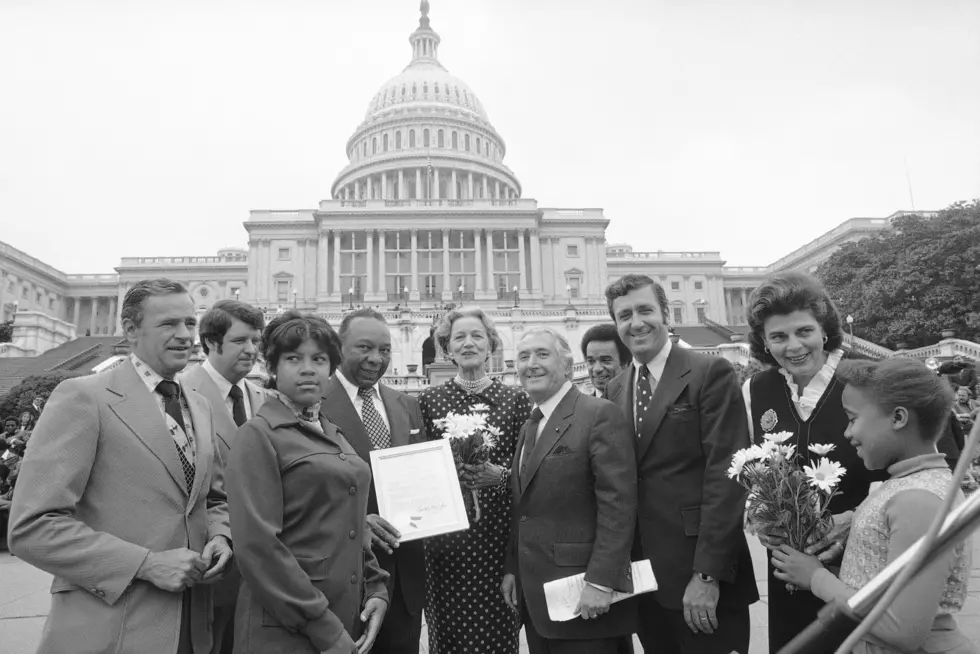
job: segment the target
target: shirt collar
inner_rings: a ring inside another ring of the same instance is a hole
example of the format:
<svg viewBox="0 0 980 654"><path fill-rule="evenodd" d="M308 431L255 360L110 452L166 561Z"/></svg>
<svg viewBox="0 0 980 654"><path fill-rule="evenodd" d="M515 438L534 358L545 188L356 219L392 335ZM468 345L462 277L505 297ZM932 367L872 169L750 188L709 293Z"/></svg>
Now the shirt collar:
<svg viewBox="0 0 980 654"><path fill-rule="evenodd" d="M246 390L243 378L237 384L233 384L226 378L211 364L209 360L206 360L200 365L209 375L217 387L222 398L227 398L233 385L238 387L244 396Z"/></svg>
<svg viewBox="0 0 980 654"><path fill-rule="evenodd" d="M888 467L887 472L892 477L903 477L924 470L936 468L949 469L944 454L938 453L931 453L913 457L896 463Z"/></svg>
<svg viewBox="0 0 980 654"><path fill-rule="evenodd" d="M298 420L313 423L319 423L320 402L308 407L301 407L293 403L286 395L279 391L273 391L274 395L287 407Z"/></svg>
<svg viewBox="0 0 980 654"><path fill-rule="evenodd" d="M341 369L336 372L337 377L346 391L352 403L355 403L360 387L355 384L348 379ZM376 383L368 388L375 393L379 393L378 388L377 389L378 383Z"/></svg>
<svg viewBox="0 0 980 654"><path fill-rule="evenodd" d="M800 403L814 409L829 385L843 356L843 350L838 349L829 353L825 363L804 389L802 396L791 374L783 368L779 368L779 372L785 379L791 394L791 398L794 403Z"/></svg>
<svg viewBox="0 0 980 654"><path fill-rule="evenodd" d="M173 380L167 380L134 354L130 353L130 358L140 378L151 393L155 393L158 385L161 381L175 381Z"/></svg>
<svg viewBox="0 0 980 654"><path fill-rule="evenodd" d="M557 407L566 394L571 390L572 386L571 382L565 381L564 383L556 393L547 400L537 406L539 407L543 415L542 423L547 422L551 415Z"/></svg>
<svg viewBox="0 0 980 654"><path fill-rule="evenodd" d="M647 365L649 372L658 383L662 378L668 357L672 348L672 341L668 338L665 344L653 359ZM635 369L639 371L639 367L643 364L634 358L633 363Z"/></svg>

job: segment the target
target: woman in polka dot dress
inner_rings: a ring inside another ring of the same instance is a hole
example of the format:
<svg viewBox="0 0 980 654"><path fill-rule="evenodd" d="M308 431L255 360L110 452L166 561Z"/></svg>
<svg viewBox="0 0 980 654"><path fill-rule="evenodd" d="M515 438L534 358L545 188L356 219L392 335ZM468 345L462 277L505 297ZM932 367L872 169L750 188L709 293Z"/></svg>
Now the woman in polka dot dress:
<svg viewBox="0 0 980 654"><path fill-rule="evenodd" d="M488 407L488 422L502 432L486 466L464 468L460 476L467 488L479 490L480 520L475 522L475 510L469 514L471 525L467 531L428 538L425 543L427 605L425 611L430 653L435 654L517 654L519 646L519 616L504 603L499 590L510 529L511 505L509 475L520 429L529 417L532 403L521 388L506 386L486 375L487 360L501 343L492 322L481 309L472 308L447 312L436 332L436 340L458 367L458 376L443 385L423 391L419 397L428 440L443 438L434 422L450 413L473 413L472 406L480 404Z"/></svg>

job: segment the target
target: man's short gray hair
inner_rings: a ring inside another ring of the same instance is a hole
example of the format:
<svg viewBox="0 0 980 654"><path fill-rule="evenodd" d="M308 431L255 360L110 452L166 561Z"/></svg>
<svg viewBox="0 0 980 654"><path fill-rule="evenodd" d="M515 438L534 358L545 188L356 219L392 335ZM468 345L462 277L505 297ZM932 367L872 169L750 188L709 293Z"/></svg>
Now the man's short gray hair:
<svg viewBox="0 0 980 654"><path fill-rule="evenodd" d="M151 296L157 296L188 293L188 289L180 282L164 278L148 280L143 280L136 283L125 293L120 315L120 323L130 319L136 328L140 326L144 315L144 301Z"/></svg>
<svg viewBox="0 0 980 654"><path fill-rule="evenodd" d="M555 343L557 352L560 360L565 368L566 380L572 381L574 374L573 370L574 362L574 357L568 341L565 336L553 329L548 327L537 327L529 330L521 337L520 342L532 336L540 334L546 334L551 336Z"/></svg>

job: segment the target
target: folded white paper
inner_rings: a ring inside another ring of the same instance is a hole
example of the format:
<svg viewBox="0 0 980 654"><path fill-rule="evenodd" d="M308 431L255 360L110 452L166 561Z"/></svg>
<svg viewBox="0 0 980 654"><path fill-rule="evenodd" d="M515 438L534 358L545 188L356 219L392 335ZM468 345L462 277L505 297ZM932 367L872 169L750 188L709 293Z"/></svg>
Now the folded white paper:
<svg viewBox="0 0 980 654"><path fill-rule="evenodd" d="M544 584L544 589L550 620L555 621L568 621L581 616L575 612L583 589L586 585L584 572L580 574L555 580ZM656 591L658 587L649 559L631 563L631 573L634 591L630 593L614 591L612 602L615 603L636 595Z"/></svg>

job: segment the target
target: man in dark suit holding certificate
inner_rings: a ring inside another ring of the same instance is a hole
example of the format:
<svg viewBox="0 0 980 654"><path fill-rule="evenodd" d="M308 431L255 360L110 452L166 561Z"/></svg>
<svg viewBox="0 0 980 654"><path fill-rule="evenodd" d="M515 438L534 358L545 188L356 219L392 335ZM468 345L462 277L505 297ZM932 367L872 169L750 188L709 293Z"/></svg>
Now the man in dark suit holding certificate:
<svg viewBox="0 0 980 654"><path fill-rule="evenodd" d="M606 386L607 398L618 405L635 433L639 500L635 557L650 560L659 585L658 592L638 598L640 643L648 654L747 654L749 644L749 605L759 599L751 561L742 526L745 492L725 474L735 451L749 445L745 408L732 365L720 358L701 355L671 344L667 327L667 300L663 288L645 275L626 275L606 289L607 303L621 338L633 355L633 363Z"/></svg>
<svg viewBox="0 0 980 654"><path fill-rule="evenodd" d="M634 602L611 603L613 591L633 592L630 557L637 503L635 457L632 439L621 412L612 403L581 393L571 385L572 355L565 337L549 329L530 330L517 345L520 382L536 404L521 433L514 459L511 482L514 499L514 521L501 589L506 602L521 613L531 654L617 654L636 629ZM550 620L544 592L546 582L585 573L585 585L575 608L580 617L563 623Z"/></svg>
<svg viewBox="0 0 980 654"><path fill-rule="evenodd" d="M370 465L370 450L401 446L421 441L422 415L417 399L384 386L381 380L390 363L391 343L390 331L383 315L369 307L346 314L339 328L343 357L341 365L327 383L320 409L325 417L340 428L360 457ZM424 558L422 541L399 543L400 534L392 525L378 515L378 506L372 482L367 518L374 552L381 567L390 575L387 588L390 601L383 625L372 650L376 654L418 654L421 634L421 617L425 597L424 576Z"/></svg>

